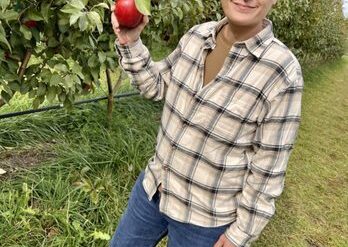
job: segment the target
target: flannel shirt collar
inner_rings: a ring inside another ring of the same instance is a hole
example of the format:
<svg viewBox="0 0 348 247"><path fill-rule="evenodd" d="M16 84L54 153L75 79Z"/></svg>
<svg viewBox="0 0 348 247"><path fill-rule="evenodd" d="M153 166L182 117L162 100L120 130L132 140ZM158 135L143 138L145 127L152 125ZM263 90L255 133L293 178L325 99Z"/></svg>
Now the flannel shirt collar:
<svg viewBox="0 0 348 247"><path fill-rule="evenodd" d="M236 42L233 46L240 47L245 47L252 54L259 59L261 58L266 48L270 45L274 38L273 30L273 26L271 21L267 19L264 19L263 24L264 28L257 34L247 40L240 42ZM216 35L220 30L228 21L226 17L220 21L212 28L208 29L205 33L201 34L207 39L206 47L215 47L216 41Z"/></svg>

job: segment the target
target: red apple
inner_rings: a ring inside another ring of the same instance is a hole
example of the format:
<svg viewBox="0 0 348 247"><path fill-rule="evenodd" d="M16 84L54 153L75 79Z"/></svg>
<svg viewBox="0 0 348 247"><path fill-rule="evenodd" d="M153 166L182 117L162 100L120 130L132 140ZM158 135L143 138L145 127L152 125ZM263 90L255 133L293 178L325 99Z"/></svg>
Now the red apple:
<svg viewBox="0 0 348 247"><path fill-rule="evenodd" d="M134 28L140 24L143 18L143 16L138 10L135 4L135 0L118 0L116 3L114 12L118 21L119 25L122 27L130 28Z"/></svg>
<svg viewBox="0 0 348 247"><path fill-rule="evenodd" d="M33 20L28 20L24 22L24 25L30 29L36 28L37 26L37 22Z"/></svg>

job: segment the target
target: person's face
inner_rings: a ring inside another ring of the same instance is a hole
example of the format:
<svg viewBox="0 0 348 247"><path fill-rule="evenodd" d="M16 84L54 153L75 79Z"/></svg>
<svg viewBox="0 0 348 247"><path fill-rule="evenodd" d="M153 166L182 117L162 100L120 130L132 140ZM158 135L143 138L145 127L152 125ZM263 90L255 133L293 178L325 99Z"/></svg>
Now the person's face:
<svg viewBox="0 0 348 247"><path fill-rule="evenodd" d="M272 7L278 0L221 0L222 8L226 17L227 17L232 25L241 26L247 26L245 27L259 25L266 16Z"/></svg>

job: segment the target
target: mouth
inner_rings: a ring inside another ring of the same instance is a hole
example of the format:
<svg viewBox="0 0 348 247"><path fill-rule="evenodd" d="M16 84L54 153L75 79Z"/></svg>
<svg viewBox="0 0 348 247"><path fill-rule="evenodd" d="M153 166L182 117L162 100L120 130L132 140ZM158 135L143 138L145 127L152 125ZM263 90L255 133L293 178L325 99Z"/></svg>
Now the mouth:
<svg viewBox="0 0 348 247"><path fill-rule="evenodd" d="M244 11L249 11L257 8L256 6L252 6L247 4L235 1L232 1L232 2L239 10Z"/></svg>

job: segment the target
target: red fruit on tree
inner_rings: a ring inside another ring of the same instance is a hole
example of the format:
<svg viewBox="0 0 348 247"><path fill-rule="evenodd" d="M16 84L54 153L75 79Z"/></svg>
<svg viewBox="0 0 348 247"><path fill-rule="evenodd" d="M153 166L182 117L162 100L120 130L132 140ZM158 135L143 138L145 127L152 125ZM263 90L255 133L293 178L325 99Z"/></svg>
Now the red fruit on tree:
<svg viewBox="0 0 348 247"><path fill-rule="evenodd" d="M140 24L143 18L143 14L140 13L137 8L135 4L135 0L118 0L115 5L115 9L114 12L118 21L119 25L122 27L130 28L134 28Z"/></svg>
<svg viewBox="0 0 348 247"><path fill-rule="evenodd" d="M30 29L36 28L37 26L37 22L33 20L28 20L24 22L24 25Z"/></svg>

